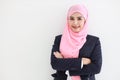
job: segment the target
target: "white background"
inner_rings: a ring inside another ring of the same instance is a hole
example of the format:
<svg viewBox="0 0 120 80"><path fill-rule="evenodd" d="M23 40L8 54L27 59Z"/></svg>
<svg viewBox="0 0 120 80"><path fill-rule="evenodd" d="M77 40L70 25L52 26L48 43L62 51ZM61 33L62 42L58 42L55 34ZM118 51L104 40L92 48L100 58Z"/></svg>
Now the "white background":
<svg viewBox="0 0 120 80"><path fill-rule="evenodd" d="M120 35L119 37L120 31L120 4L119 6L120 1L118 0L0 0L0 80L54 80L51 76L52 73L55 72L51 67L50 62L50 58L51 50L54 39L55 36L62 33L64 27L66 22L66 17L67 11L70 6L74 4L80 3L84 3L87 7L89 12L89 34L95 35L99 37L100 37L102 47L103 63L101 73L96 75L97 80L120 80L120 48Z"/></svg>

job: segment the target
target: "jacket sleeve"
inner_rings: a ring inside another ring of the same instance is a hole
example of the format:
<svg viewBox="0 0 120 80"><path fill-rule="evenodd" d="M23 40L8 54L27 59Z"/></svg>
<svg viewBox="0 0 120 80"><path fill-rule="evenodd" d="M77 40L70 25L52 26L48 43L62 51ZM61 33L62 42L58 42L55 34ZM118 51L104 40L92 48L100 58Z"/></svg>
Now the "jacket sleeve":
<svg viewBox="0 0 120 80"><path fill-rule="evenodd" d="M60 36L57 36L55 39L54 44L52 48L51 55L51 65L53 69L61 71L70 70L79 70L81 66L81 59L79 58L65 58L67 59L63 58L56 58L53 54L53 52L58 51L59 51L60 39L61 39Z"/></svg>
<svg viewBox="0 0 120 80"><path fill-rule="evenodd" d="M87 65L84 65L82 69L78 71L74 70L68 71L71 73L76 73L74 74L69 74L72 75L77 75L75 74L79 75L77 74L82 75L96 74L100 72L102 63L102 58L101 49L101 45L99 39L97 38L94 49L93 50L91 54L90 60L91 58L91 63Z"/></svg>

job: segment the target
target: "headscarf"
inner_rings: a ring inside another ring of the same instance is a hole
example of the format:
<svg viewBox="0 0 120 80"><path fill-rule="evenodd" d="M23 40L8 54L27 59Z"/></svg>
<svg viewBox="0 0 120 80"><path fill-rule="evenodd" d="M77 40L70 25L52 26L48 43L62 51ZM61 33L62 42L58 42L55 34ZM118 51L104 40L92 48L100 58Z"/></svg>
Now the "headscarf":
<svg viewBox="0 0 120 80"><path fill-rule="evenodd" d="M86 38L88 31L87 27L88 29L88 12L85 6L84 5L76 4L78 5L73 5L73 6L69 8L67 16L67 23L64 30L61 38L60 47L60 51L64 58L77 58L79 55L79 50L82 48L86 41ZM79 30L81 31L76 33L71 30L68 24L68 20L70 16L74 13L77 12L78 12L82 14L82 15L85 19L85 23L82 29L83 30Z"/></svg>

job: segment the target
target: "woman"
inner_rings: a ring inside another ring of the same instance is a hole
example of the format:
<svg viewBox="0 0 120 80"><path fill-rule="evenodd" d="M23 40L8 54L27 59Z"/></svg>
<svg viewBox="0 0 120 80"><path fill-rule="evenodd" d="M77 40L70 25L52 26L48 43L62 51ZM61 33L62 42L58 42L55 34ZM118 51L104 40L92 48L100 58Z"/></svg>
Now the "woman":
<svg viewBox="0 0 120 80"><path fill-rule="evenodd" d="M72 80L95 80L95 74L99 73L101 69L102 62L101 47L100 42L98 37L90 35L88 35L88 13L86 7L83 5L73 5L68 11L67 18L67 22L66 26L62 35L59 35L55 37L54 45L53 45L51 57L51 62L52 68L56 70L56 73L52 74L52 75L54 78L54 80L67 80L67 75L64 73L68 70Z"/></svg>

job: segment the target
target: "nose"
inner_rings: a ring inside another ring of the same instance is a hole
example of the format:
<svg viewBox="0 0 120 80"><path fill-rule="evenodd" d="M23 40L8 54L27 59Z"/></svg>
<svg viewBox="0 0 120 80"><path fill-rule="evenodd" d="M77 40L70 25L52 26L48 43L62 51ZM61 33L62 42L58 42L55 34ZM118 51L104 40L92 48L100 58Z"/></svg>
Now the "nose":
<svg viewBox="0 0 120 80"><path fill-rule="evenodd" d="M74 25L78 25L78 21L76 20L74 20Z"/></svg>

